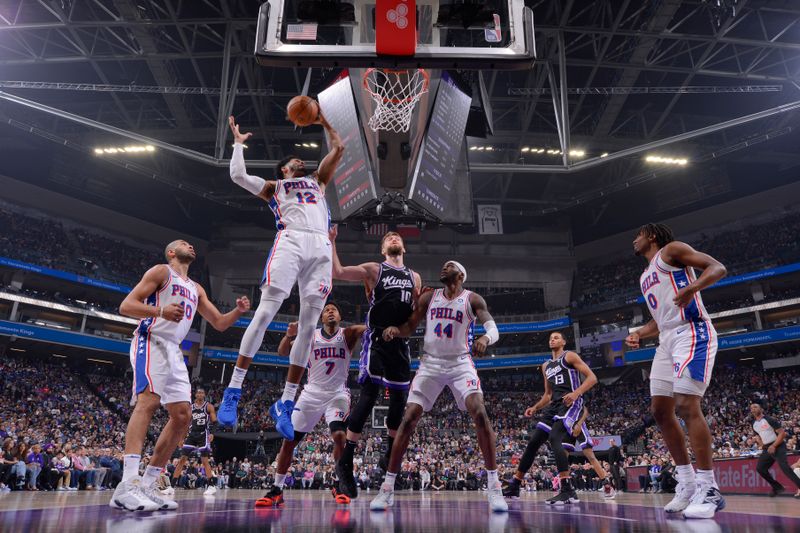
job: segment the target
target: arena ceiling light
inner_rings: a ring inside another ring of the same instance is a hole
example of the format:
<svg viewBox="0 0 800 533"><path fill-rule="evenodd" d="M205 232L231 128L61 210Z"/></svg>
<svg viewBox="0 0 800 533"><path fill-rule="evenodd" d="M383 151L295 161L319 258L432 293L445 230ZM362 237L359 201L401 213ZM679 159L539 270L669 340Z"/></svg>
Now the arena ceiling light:
<svg viewBox="0 0 800 533"><path fill-rule="evenodd" d="M152 145L126 145L128 146L110 147L98 147L94 149L94 154L101 156L111 154L124 154L151 153L155 151L155 147Z"/></svg>
<svg viewBox="0 0 800 533"><path fill-rule="evenodd" d="M318 148L319 146L318 144L314 142L309 142L311 143L295 143L294 146L300 148L300 147L305 148Z"/></svg>
<svg viewBox="0 0 800 533"><path fill-rule="evenodd" d="M569 155L573 157L584 157L585 155L585 151L583 150L570 150Z"/></svg>
<svg viewBox="0 0 800 533"><path fill-rule="evenodd" d="M648 155L644 160L649 163L666 164L671 165L684 166L688 164L688 159L684 158L672 157L666 157L655 155Z"/></svg>

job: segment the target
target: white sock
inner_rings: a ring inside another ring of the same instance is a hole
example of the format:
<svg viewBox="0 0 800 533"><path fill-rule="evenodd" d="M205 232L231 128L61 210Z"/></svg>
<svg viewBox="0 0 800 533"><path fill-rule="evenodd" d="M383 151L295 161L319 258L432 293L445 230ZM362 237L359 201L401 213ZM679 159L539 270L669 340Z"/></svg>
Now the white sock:
<svg viewBox="0 0 800 533"><path fill-rule="evenodd" d="M141 456L137 454L124 454L123 481L128 481L139 476L139 465Z"/></svg>
<svg viewBox="0 0 800 533"><path fill-rule="evenodd" d="M143 475L141 483L143 487L150 487L154 485L164 468L162 467L147 466Z"/></svg>
<svg viewBox="0 0 800 533"><path fill-rule="evenodd" d="M239 367L235 367L232 374L230 382L228 386L231 388L242 388L243 381L247 373L247 369L243 369Z"/></svg>
<svg viewBox="0 0 800 533"><path fill-rule="evenodd" d="M283 394L280 401L284 402L289 401L294 402L299 386L299 384L291 383L287 381L284 388Z"/></svg>
<svg viewBox="0 0 800 533"><path fill-rule="evenodd" d="M680 465L676 466L676 478L679 482L684 483L695 483L695 472L691 464L686 465Z"/></svg>
<svg viewBox="0 0 800 533"><path fill-rule="evenodd" d="M394 490L396 477L397 475L398 474L394 473L387 472L383 484L392 489L390 490Z"/></svg>
<svg viewBox="0 0 800 533"><path fill-rule="evenodd" d="M704 470L698 469L696 472L696 477L698 484L700 484L708 486L712 486L718 488L715 478L713 470Z"/></svg>
<svg viewBox="0 0 800 533"><path fill-rule="evenodd" d="M495 488L499 482L497 470L487 470L488 482L488 488L491 489Z"/></svg>
<svg viewBox="0 0 800 533"><path fill-rule="evenodd" d="M280 488L283 488L284 483L286 476L286 474L276 474L273 486Z"/></svg>

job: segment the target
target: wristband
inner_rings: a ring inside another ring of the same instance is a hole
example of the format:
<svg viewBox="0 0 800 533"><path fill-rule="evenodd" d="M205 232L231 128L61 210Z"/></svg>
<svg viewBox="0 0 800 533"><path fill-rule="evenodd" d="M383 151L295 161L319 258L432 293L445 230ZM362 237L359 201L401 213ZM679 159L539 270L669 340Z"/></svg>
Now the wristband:
<svg viewBox="0 0 800 533"><path fill-rule="evenodd" d="M158 310L159 308L159 315L157 315L161 318L163 318L163 307L159 307Z"/></svg>
<svg viewBox="0 0 800 533"><path fill-rule="evenodd" d="M499 339L499 332L496 325L495 321L491 320L484 323L483 326L485 330L485 334L489 340L489 345L496 343Z"/></svg>

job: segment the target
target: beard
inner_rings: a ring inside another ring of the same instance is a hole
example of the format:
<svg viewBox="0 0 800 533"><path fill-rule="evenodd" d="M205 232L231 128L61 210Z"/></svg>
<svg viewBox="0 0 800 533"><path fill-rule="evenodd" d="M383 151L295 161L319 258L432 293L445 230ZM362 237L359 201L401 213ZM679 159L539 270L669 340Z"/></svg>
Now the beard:
<svg viewBox="0 0 800 533"><path fill-rule="evenodd" d="M299 168L297 167L290 167L293 172L293 177L302 177L306 176L306 168L304 167Z"/></svg>
<svg viewBox="0 0 800 533"><path fill-rule="evenodd" d="M439 281L444 284L454 284L457 280L459 273L456 273L452 275L441 275Z"/></svg>
<svg viewBox="0 0 800 533"><path fill-rule="evenodd" d="M399 245L389 245L386 249L386 255L393 256L399 256L403 254L404 252L403 247Z"/></svg>
<svg viewBox="0 0 800 533"><path fill-rule="evenodd" d="M190 253L183 251L179 250L175 250L175 256L177 260L181 263L185 263L187 264L193 262L194 258Z"/></svg>

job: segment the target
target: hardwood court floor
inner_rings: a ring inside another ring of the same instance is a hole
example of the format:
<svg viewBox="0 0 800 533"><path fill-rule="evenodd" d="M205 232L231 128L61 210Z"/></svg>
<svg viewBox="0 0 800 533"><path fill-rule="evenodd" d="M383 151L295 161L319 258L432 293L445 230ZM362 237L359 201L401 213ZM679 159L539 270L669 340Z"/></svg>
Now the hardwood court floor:
<svg viewBox="0 0 800 533"><path fill-rule="evenodd" d="M222 490L213 497L203 497L200 490L176 492L180 507L174 512L132 513L108 507L111 492L14 492L0 496L0 532L97 532L120 533L265 531L277 532L358 531L382 532L453 531L463 532L484 531L499 533L505 531L614 532L739 532L770 533L800 531L800 501L789 497L727 496L727 510L717 514L716 520L686 520L666 515L661 508L672 496L633 493L620 495L614 500L606 501L597 493L580 493L581 503L558 508L546 505L543 500L551 494L527 494L511 503L508 514L489 513L485 492L446 492L442 493L398 492L394 507L387 512L371 512L367 505L377 492L364 492L349 506L337 505L326 491L286 491L287 503L280 509L257 510L253 506L254 500L262 495L262 491L238 490Z"/></svg>

